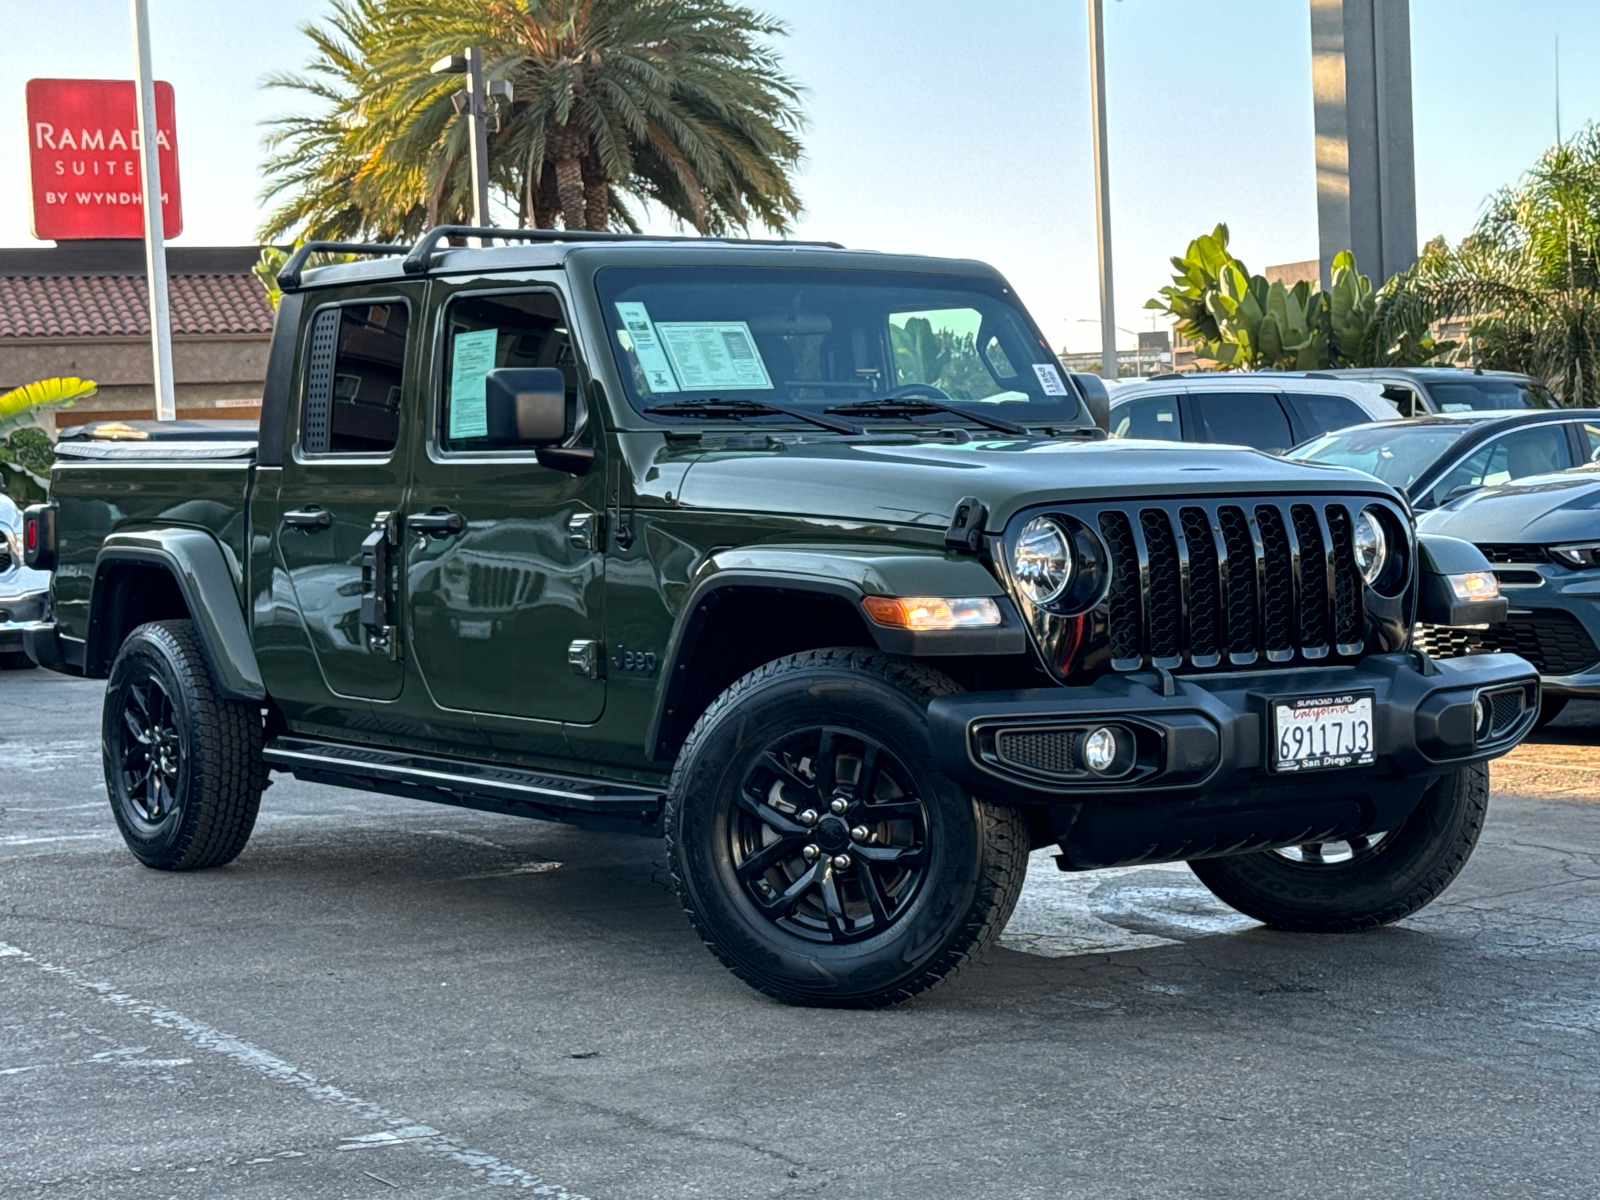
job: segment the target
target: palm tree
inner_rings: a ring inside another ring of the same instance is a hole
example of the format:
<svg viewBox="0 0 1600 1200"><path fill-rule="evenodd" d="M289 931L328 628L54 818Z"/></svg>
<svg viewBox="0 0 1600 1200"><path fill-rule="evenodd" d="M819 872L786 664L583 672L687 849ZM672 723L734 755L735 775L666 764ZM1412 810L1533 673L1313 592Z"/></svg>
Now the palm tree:
<svg viewBox="0 0 1600 1200"><path fill-rule="evenodd" d="M1468 357L1485 368L1524 371L1543 378L1566 405L1595 404L1600 397L1600 132L1593 124L1571 139L1548 149L1518 184L1494 194L1473 232L1452 250L1438 241L1429 245L1405 286L1396 290L1386 316L1393 321L1470 317Z"/></svg>
<svg viewBox="0 0 1600 1200"><path fill-rule="evenodd" d="M469 45L483 48L487 78L509 80L514 93L490 139L491 184L524 224L575 229L638 228L629 200L650 200L702 233L723 233L755 222L784 233L802 209L790 176L800 161L798 86L785 75L767 40L784 32L782 24L728 0L335 0L329 22L305 28L316 49L307 73L272 77L268 83L313 97L321 111L281 118L270 125L267 198L280 200L263 225L262 237L404 237L430 224L460 222L471 212L467 126L451 102L460 78L430 75L430 64Z"/></svg>

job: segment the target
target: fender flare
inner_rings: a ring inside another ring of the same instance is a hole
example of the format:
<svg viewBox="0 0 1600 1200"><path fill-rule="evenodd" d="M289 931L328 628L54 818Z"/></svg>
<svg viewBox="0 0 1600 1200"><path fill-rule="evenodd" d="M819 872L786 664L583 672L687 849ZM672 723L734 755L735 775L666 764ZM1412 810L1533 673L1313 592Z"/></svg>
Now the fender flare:
<svg viewBox="0 0 1600 1200"><path fill-rule="evenodd" d="M265 701L266 691L240 603L235 575L219 543L209 532L188 528L160 528L136 531L119 531L107 537L96 559L86 640L86 662L93 657L101 632L101 613L108 570L123 563L162 568L172 577L186 603L219 691L232 700Z"/></svg>
<svg viewBox="0 0 1600 1200"><path fill-rule="evenodd" d="M649 758L664 758L663 731L676 714L676 701L685 692L684 672L713 606L727 594L756 592L805 593L846 601L857 614L879 650L908 657L949 656L1007 656L1027 653L1028 640L1020 615L999 581L979 561L923 550L895 552L877 548L806 546L759 546L716 552L707 557L691 579L688 597L679 610L662 663L662 685L657 690L645 745ZM986 596L994 599L1002 614L1002 624L996 628L917 632L880 626L866 614L861 601L868 595L967 597Z"/></svg>

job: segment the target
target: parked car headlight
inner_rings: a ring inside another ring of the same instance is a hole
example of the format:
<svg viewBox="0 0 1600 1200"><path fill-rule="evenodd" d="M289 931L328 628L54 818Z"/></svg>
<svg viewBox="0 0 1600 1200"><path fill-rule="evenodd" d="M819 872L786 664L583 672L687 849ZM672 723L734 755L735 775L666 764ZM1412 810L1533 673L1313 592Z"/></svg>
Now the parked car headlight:
<svg viewBox="0 0 1600 1200"><path fill-rule="evenodd" d="M1567 566L1577 569L1591 569L1600 566L1600 543L1585 543L1549 547L1549 552L1555 560Z"/></svg>
<svg viewBox="0 0 1600 1200"><path fill-rule="evenodd" d="M1036 517L1028 522L1017 537L1012 554L1012 573L1022 591L1035 604L1046 605L1060 597L1067 589L1072 579L1074 560L1069 537L1060 525L1050 517Z"/></svg>
<svg viewBox="0 0 1600 1200"><path fill-rule="evenodd" d="M1355 559L1367 586L1373 586L1382 575L1387 564L1389 552L1388 541L1381 518L1373 509L1369 508L1361 511L1355 518L1353 532Z"/></svg>

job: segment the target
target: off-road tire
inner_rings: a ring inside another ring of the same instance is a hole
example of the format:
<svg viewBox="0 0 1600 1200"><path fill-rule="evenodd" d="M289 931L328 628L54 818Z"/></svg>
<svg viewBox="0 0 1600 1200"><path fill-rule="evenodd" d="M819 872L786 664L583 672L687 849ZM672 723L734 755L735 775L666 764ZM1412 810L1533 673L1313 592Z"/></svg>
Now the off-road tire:
<svg viewBox="0 0 1600 1200"><path fill-rule="evenodd" d="M220 697L191 620L166 620L138 626L125 640L111 668L103 710L102 749L108 793L114 817L131 852L143 865L162 870L185 871L221 866L238 856L250 837L267 777L263 757L263 722L258 706ZM143 685L147 691L155 679L171 704L171 719L181 750L173 792L177 800L171 810L156 821L144 820L121 780L124 709L129 686Z"/></svg>
<svg viewBox="0 0 1600 1200"><path fill-rule="evenodd" d="M1222 901L1242 913L1277 929L1302 932L1357 932L1397 921L1418 911L1442 893L1462 870L1479 838L1487 812L1488 767L1482 763L1459 769L1436 780L1404 823L1379 841L1370 852L1339 863L1301 863L1270 851L1237 856L1192 860L1189 864L1202 883Z"/></svg>
<svg viewBox="0 0 1600 1200"><path fill-rule="evenodd" d="M932 699L962 690L945 675L917 663L858 647L803 652L771 662L733 683L701 716L682 748L669 787L664 823L671 874L686 913L709 949L734 973L757 990L791 1005L869 1009L899 1003L927 990L979 955L1004 929L1022 888L1030 844L1020 812L975 798L934 770L925 710ZM904 763L927 812L927 869L917 895L882 933L848 944L818 944L793 935L759 912L735 876L727 818L748 767L776 737L817 724L874 737Z"/></svg>

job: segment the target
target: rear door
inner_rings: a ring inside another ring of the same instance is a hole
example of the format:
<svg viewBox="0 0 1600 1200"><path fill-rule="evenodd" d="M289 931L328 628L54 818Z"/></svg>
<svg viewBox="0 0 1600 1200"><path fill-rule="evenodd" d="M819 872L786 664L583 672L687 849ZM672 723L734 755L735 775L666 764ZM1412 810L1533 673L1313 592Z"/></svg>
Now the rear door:
<svg viewBox="0 0 1600 1200"><path fill-rule="evenodd" d="M605 701L605 664L601 661L605 480L602 438L593 467L581 477L541 465L531 450L498 450L486 445L483 402L485 373L499 367L556 367L566 375L569 412L583 413L585 379L561 296L553 287L531 285L457 288L436 281L433 360L426 386L428 423L415 454L406 533L407 645L441 722L469 725L473 713L589 724L600 717Z"/></svg>
<svg viewBox="0 0 1600 1200"><path fill-rule="evenodd" d="M1289 392L1284 397L1298 418L1301 428L1295 432L1301 442L1341 429L1371 421L1372 417L1354 400L1347 396L1334 394Z"/></svg>
<svg viewBox="0 0 1600 1200"><path fill-rule="evenodd" d="M1193 440L1204 442L1247 446L1273 453L1280 453L1296 443L1288 416L1275 393L1267 391L1215 391L1190 390L1189 400L1197 433Z"/></svg>
<svg viewBox="0 0 1600 1200"><path fill-rule="evenodd" d="M398 284L374 299L370 290L315 292L306 300L281 469L257 491L255 528L271 538L275 582L270 611L257 614L258 642L268 655L282 633L273 629L285 602L291 604L312 650L320 680L297 679L294 689L303 700L350 698L392 700L400 694L403 676L395 635L394 573L386 568L407 474L410 379L416 364L415 322L423 290L419 284Z"/></svg>

